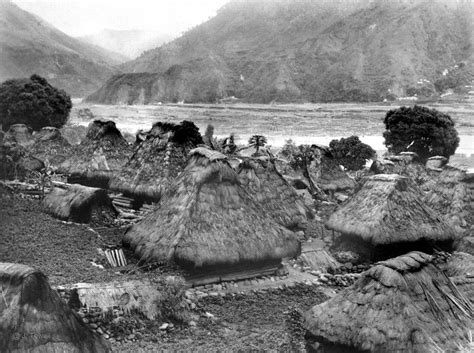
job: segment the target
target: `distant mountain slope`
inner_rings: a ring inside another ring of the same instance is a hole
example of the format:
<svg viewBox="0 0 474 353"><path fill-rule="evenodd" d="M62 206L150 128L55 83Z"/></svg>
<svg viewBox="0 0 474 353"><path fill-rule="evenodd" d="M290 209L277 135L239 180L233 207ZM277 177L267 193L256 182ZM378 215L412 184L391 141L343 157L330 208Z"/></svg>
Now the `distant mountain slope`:
<svg viewBox="0 0 474 353"><path fill-rule="evenodd" d="M419 86L422 79L431 84L442 76L443 70L461 62L468 63L472 74L472 4L470 0L447 1L437 0L379 0L373 1L351 0L320 1L304 0L295 1L283 0L234 0L220 9L215 17L189 31L179 38L156 49L147 52L138 58L121 66L122 71L131 73L148 72L155 73L145 79L146 75L117 76L89 98L95 101L104 102L127 101L131 103L145 103L171 100L210 101L229 96L235 96L251 102L290 101L360 101L379 100L393 95L404 96L411 89Z"/></svg>
<svg viewBox="0 0 474 353"><path fill-rule="evenodd" d="M170 41L173 37L165 34L161 34L154 32L138 30L117 30L105 29L98 33L77 38L88 43L102 47L125 56L130 60L135 58L142 54L145 51L156 48L166 42Z"/></svg>
<svg viewBox="0 0 474 353"><path fill-rule="evenodd" d="M105 80L119 71L113 67L122 61L114 59L115 55L101 48L87 44L68 36L36 16L21 9L9 1L1 0L0 5L0 82L10 78L28 77L35 73L45 77L51 84L65 90L73 96L84 96L96 90Z"/></svg>

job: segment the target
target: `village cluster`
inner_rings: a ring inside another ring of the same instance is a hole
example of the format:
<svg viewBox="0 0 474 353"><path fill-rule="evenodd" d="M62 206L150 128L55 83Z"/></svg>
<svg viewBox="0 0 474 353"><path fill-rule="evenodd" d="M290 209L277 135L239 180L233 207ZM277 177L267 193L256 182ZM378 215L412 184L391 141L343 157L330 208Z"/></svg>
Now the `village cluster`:
<svg viewBox="0 0 474 353"><path fill-rule="evenodd" d="M25 198L40 203L45 212L62 221L65 233L72 223L86 224L94 230L111 229L120 230L110 243L99 250L90 265L118 274L112 282L48 284L47 274L34 267L16 263L0 263L0 327L0 351L66 351L91 352L108 351L111 344L140 341L139 329L116 331L122 320L138 311L148 319L163 318L167 309L172 317L159 326L164 332L178 325L197 326L192 312L199 309L199 300L280 290L298 286L311 286L324 292L328 299L315 305L300 317L300 336L309 351L382 351L439 352L472 349L474 276L472 224L474 196L474 176L471 172L450 166L445 157L432 157L422 164L411 151L381 158L362 171L349 173L341 168L325 146L311 146L309 163L293 169L285 157L259 145L259 136L254 138L254 146L234 146L231 138L221 141L211 137L202 138L194 124L184 121L179 125L156 122L149 131L139 131L134 144L128 143L112 121L95 120L89 125L87 134L80 144L71 145L58 128L44 128L32 135L26 126L16 123L2 138L2 166L1 198ZM142 276L127 278L132 273Z"/></svg>

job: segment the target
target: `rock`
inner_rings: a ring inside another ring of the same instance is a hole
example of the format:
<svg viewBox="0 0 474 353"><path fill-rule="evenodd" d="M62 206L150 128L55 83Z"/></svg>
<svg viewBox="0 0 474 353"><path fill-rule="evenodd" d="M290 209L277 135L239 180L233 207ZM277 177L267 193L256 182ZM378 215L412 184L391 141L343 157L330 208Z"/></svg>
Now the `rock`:
<svg viewBox="0 0 474 353"><path fill-rule="evenodd" d="M213 318L216 317L212 314L208 312L206 312L205 315L207 318Z"/></svg>
<svg viewBox="0 0 474 353"><path fill-rule="evenodd" d="M89 326L94 329L97 329L98 325L94 323L90 323Z"/></svg>
<svg viewBox="0 0 474 353"><path fill-rule="evenodd" d="M198 326L196 325L198 324L194 321L190 321L189 324L189 326L194 327Z"/></svg>
<svg viewBox="0 0 474 353"><path fill-rule="evenodd" d="M128 335L127 338L129 340L131 340L135 339L136 335L132 333L133 334Z"/></svg>
<svg viewBox="0 0 474 353"><path fill-rule="evenodd" d="M170 326L169 325L168 323L164 323L158 328L161 330L168 330L166 329Z"/></svg>
<svg viewBox="0 0 474 353"><path fill-rule="evenodd" d="M218 292L210 292L209 295L210 296L216 297L220 295L219 294Z"/></svg>
<svg viewBox="0 0 474 353"><path fill-rule="evenodd" d="M104 334L102 335L105 339L109 339L110 337L110 335L106 333L102 333Z"/></svg>

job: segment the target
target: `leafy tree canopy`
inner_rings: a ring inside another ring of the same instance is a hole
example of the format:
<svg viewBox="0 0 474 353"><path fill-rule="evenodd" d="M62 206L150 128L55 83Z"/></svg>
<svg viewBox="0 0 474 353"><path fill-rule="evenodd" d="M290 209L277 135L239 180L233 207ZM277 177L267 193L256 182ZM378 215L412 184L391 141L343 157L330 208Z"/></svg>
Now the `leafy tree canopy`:
<svg viewBox="0 0 474 353"><path fill-rule="evenodd" d="M28 79L19 79L7 80L0 85L0 123L6 131L11 125L20 123L25 124L35 130L39 130L44 126L62 127L66 122L72 106L70 96L64 91L51 86L45 79L37 75L33 75Z"/></svg>
<svg viewBox="0 0 474 353"><path fill-rule="evenodd" d="M347 138L342 138L339 140L332 140L329 145L332 154L339 164L343 165L346 169L353 170L358 170L362 169L365 165L367 159L369 159L375 155L375 151L368 145L361 142L358 136L351 136Z"/></svg>
<svg viewBox="0 0 474 353"><path fill-rule="evenodd" d="M455 151L459 144L459 139L458 134L454 126L455 124L449 115L445 114L434 109L416 105L413 107L402 107L398 109L387 112L384 121L386 130L383 134L385 140L385 144L390 152L397 154L406 151L415 152L423 160L436 155L444 156L448 158L455 153Z"/></svg>

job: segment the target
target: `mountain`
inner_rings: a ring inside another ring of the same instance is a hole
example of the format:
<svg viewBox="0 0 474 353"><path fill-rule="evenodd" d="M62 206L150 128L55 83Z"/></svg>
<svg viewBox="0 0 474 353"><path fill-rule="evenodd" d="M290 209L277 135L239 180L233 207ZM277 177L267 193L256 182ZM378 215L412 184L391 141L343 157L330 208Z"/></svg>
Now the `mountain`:
<svg viewBox="0 0 474 353"><path fill-rule="evenodd" d="M122 61L114 54L96 46L84 43L65 34L35 15L23 10L16 5L9 1L1 0L0 5L0 82L12 78L24 78L36 73L46 78L52 85L63 89L71 95L77 97L83 97L97 89L111 76L119 71L114 67Z"/></svg>
<svg viewBox="0 0 474 353"><path fill-rule="evenodd" d="M272 0L234 0L222 7L214 17L167 44L145 53L136 59L120 66L126 74L113 77L99 90L88 98L93 101L104 102L151 103L159 101L213 102L221 98L234 96L250 102L293 101L370 101L403 96L410 92L433 90L434 82L442 77L443 70L459 63L467 64L472 78L472 0L319 0Z"/></svg>
<svg viewBox="0 0 474 353"><path fill-rule="evenodd" d="M169 41L174 38L170 35L162 34L156 32L137 30L119 30L105 29L98 33L77 38L85 42L99 46L108 50L119 53L130 60L135 58L142 54L145 51L158 47L164 43Z"/></svg>

